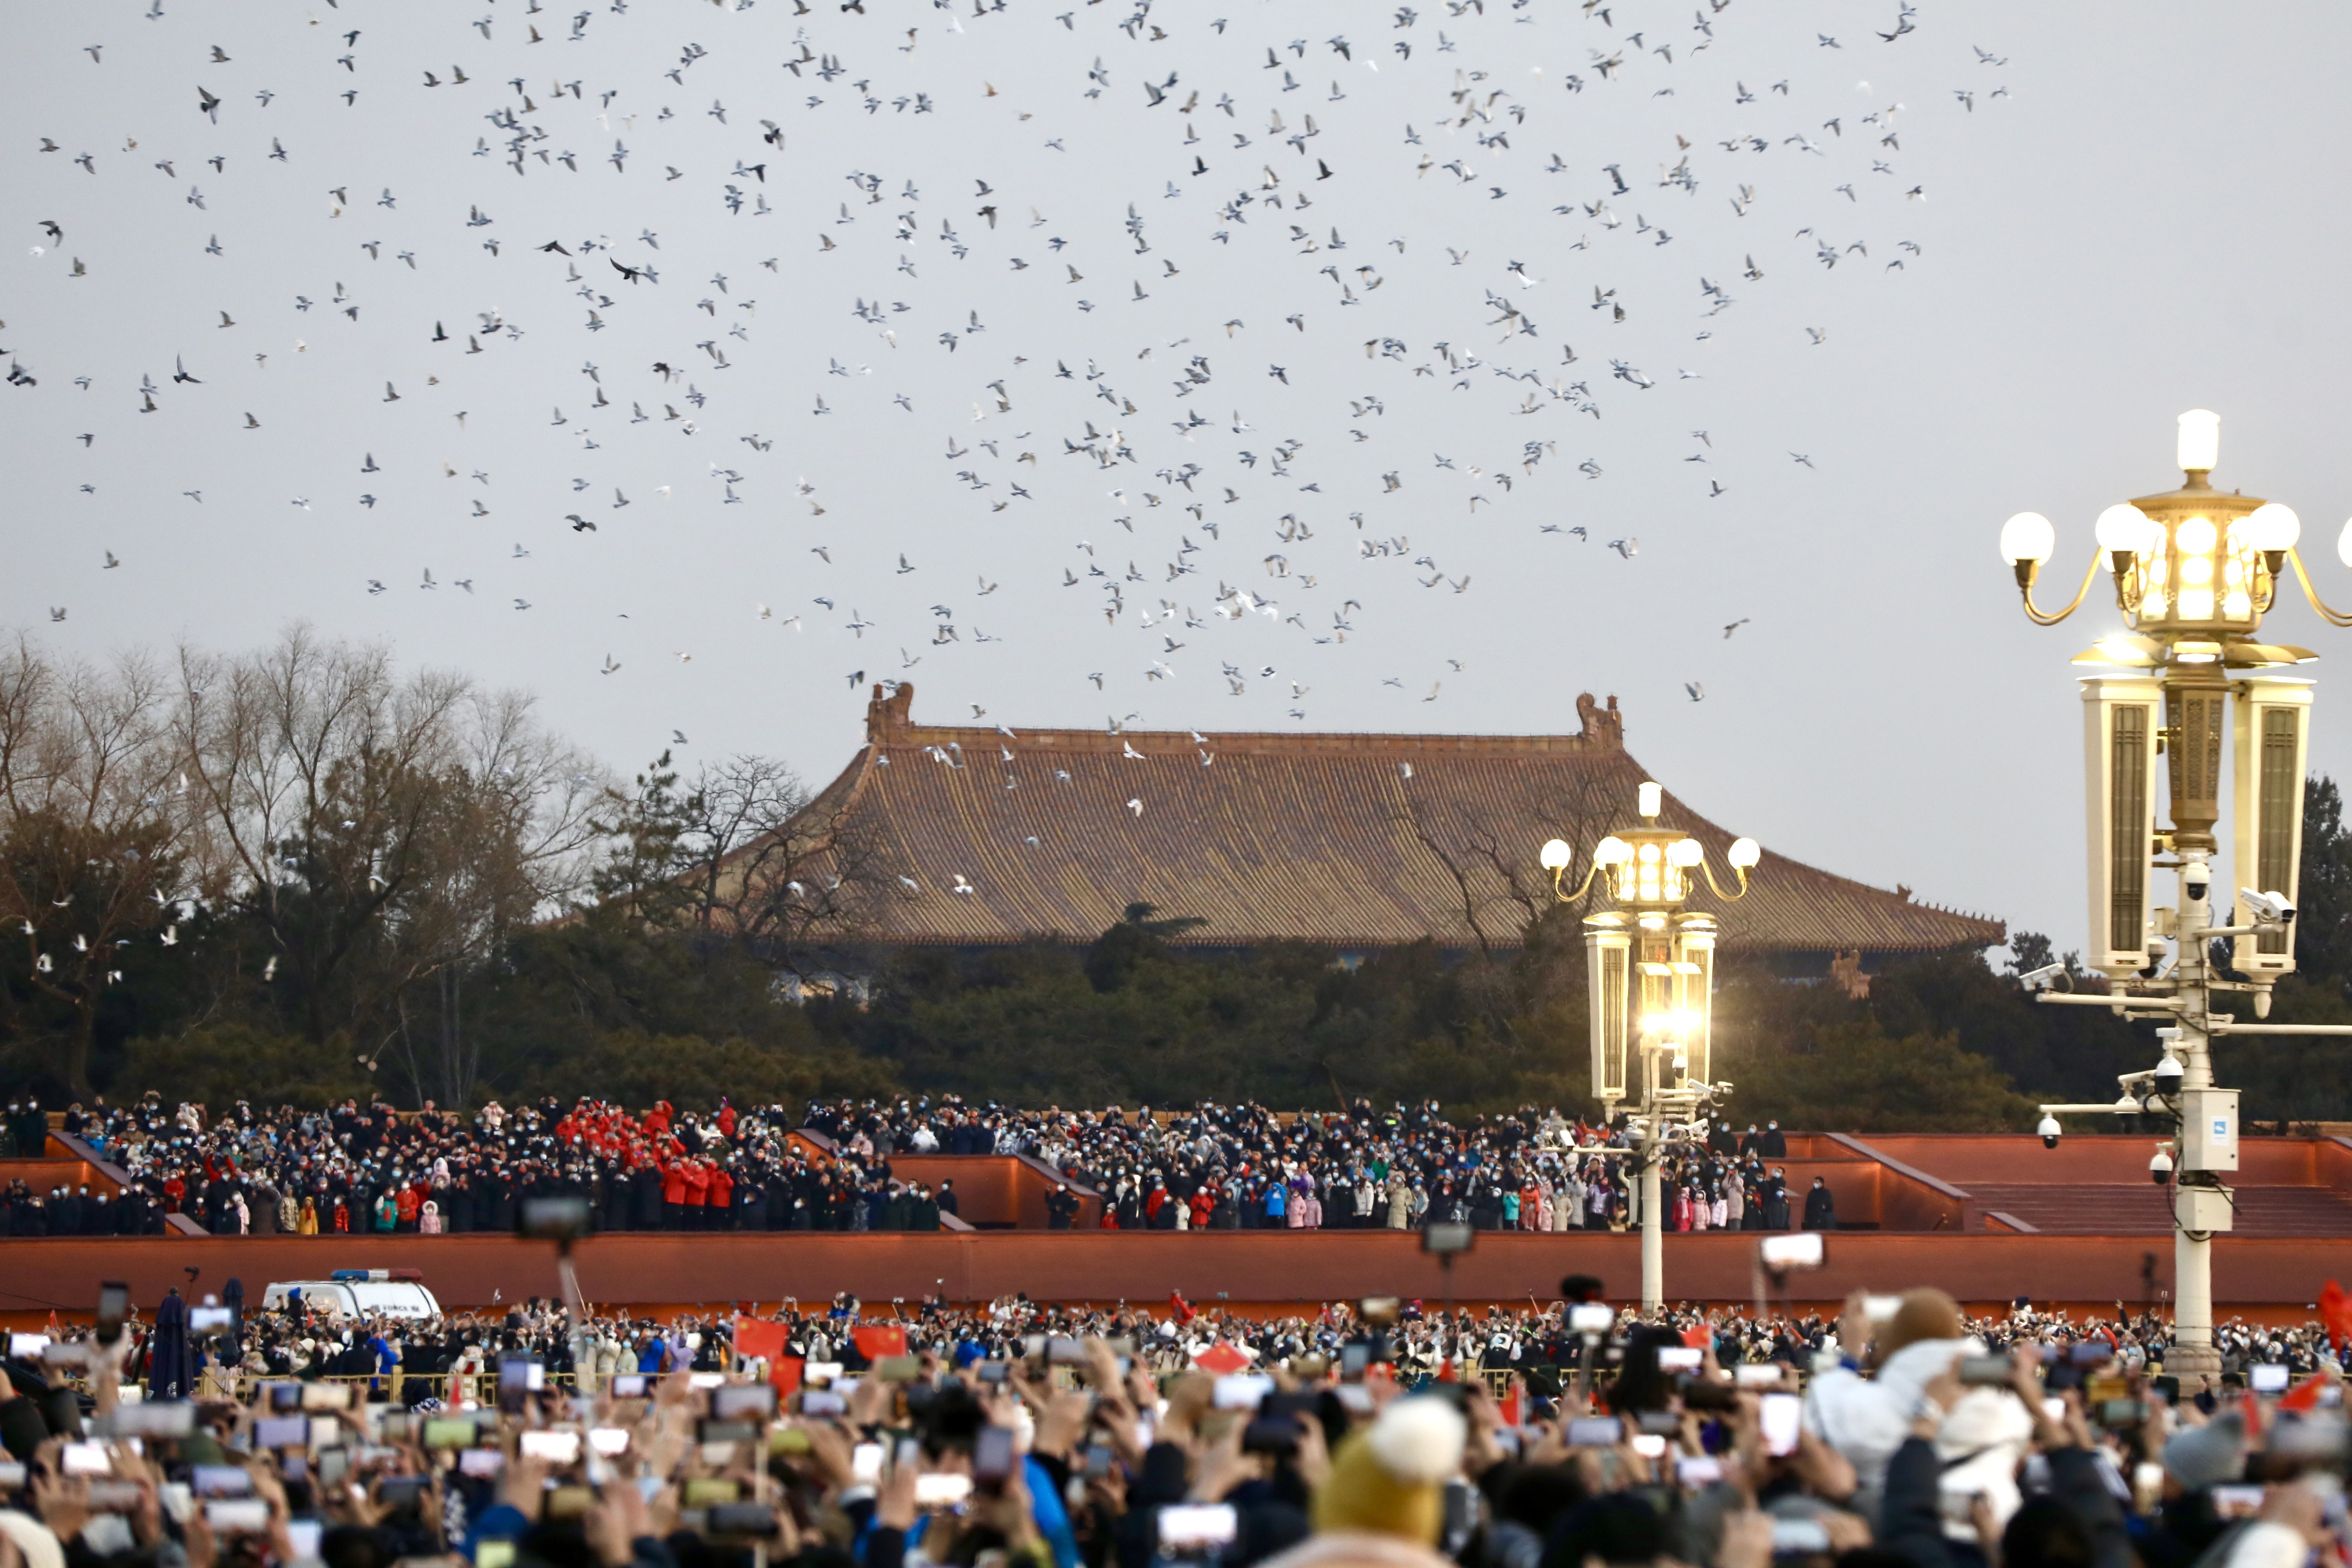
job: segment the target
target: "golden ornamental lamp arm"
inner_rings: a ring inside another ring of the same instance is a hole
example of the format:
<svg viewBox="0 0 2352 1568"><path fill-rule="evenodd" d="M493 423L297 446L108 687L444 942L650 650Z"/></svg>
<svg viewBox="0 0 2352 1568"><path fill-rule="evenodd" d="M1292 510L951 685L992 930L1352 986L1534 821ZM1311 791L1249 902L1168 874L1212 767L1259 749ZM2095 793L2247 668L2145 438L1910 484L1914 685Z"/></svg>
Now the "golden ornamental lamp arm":
<svg viewBox="0 0 2352 1568"><path fill-rule="evenodd" d="M1708 862L1703 859L1698 864L1716 896L1727 902L1738 900L1749 890L1748 871L1760 860L1760 847L1754 839L1743 837L1735 841L1728 848L1727 858L1736 878L1736 891L1726 892Z"/></svg>
<svg viewBox="0 0 2352 1568"><path fill-rule="evenodd" d="M1559 864L1550 867L1556 898L1559 902L1568 903L1578 901L1585 896L1595 878L1607 869L1597 862L1591 865L1574 892L1564 891L1562 884L1569 868L1567 860L1562 860Z"/></svg>
<svg viewBox="0 0 2352 1568"><path fill-rule="evenodd" d="M2286 561L2291 563L2311 606L2330 625L2338 627L2352 626L2352 614L2336 611L2326 604L2317 594L2307 574L2297 550L2290 546L2284 552Z"/></svg>
<svg viewBox="0 0 2352 1568"><path fill-rule="evenodd" d="M2000 547L2002 559L2012 567L2026 613L2037 626L2053 626L2067 618L2084 601L2102 562L2095 553L2080 588L2065 608L2053 614L2040 610L2032 601L2032 591L2040 570L2055 551L2054 528L2043 515L2032 512L2022 512L2010 517L2000 531Z"/></svg>
<svg viewBox="0 0 2352 1568"><path fill-rule="evenodd" d="M1562 884L1574 858L1571 847L1559 838L1546 842L1539 854L1539 864L1551 873L1556 899L1561 902L1576 902L1584 897L1596 879L1605 879L1610 872L1631 858L1631 848L1613 835L1604 837L1592 852L1587 872L1573 893L1565 890Z"/></svg>

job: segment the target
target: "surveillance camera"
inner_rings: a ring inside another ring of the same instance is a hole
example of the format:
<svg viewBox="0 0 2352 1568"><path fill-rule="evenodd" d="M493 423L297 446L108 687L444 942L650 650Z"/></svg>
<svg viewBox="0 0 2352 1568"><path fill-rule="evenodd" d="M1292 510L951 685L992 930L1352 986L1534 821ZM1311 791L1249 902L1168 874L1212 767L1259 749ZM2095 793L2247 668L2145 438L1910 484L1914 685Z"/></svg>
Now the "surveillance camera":
<svg viewBox="0 0 2352 1568"><path fill-rule="evenodd" d="M2059 988L2060 983L2066 979L2066 972L2063 963L2053 963L2020 974L2018 978L2021 984L2026 991L2032 992Z"/></svg>
<svg viewBox="0 0 2352 1568"><path fill-rule="evenodd" d="M2167 1150L2159 1148L2150 1161L2149 1167L2152 1181L2159 1186L2168 1184L2175 1163Z"/></svg>
<svg viewBox="0 0 2352 1568"><path fill-rule="evenodd" d="M2161 1058L2153 1070L2154 1084L2158 1092L2168 1094L2178 1089L2183 1078L2183 1067L2178 1058L2168 1054Z"/></svg>
<svg viewBox="0 0 2352 1568"><path fill-rule="evenodd" d="M2210 877L2210 868L2200 862L2192 862L2182 868L2181 877L2185 897L2193 901L2200 901L2205 898Z"/></svg>
<svg viewBox="0 0 2352 1568"><path fill-rule="evenodd" d="M2036 1130L2046 1149L2056 1149L2063 1131L2054 1115L2045 1113L2039 1123Z"/></svg>
<svg viewBox="0 0 2352 1568"><path fill-rule="evenodd" d="M2262 892L2250 889L2241 889L2240 897L2258 926L2284 926L2292 923L2295 916L2295 906L2283 894L2276 891Z"/></svg>

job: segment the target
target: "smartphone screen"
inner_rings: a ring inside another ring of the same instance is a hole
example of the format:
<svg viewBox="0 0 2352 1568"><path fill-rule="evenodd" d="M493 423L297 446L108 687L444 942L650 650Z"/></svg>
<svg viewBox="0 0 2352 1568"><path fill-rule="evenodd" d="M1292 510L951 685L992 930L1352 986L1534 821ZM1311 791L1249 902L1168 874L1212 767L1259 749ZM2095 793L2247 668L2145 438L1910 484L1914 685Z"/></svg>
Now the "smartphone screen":
<svg viewBox="0 0 2352 1568"><path fill-rule="evenodd" d="M630 1444L630 1432L625 1427L599 1427L590 1430L589 1440L593 1451L607 1458L616 1457L627 1451Z"/></svg>
<svg viewBox="0 0 2352 1568"><path fill-rule="evenodd" d="M1663 1373L1699 1371L1703 1362L1703 1352L1697 1347L1660 1347L1656 1352L1658 1366Z"/></svg>
<svg viewBox="0 0 2352 1568"><path fill-rule="evenodd" d="M919 1506L929 1508L952 1507L961 1503L971 1495L972 1478L961 1475L926 1473L916 1478L916 1500Z"/></svg>
<svg viewBox="0 0 2352 1568"><path fill-rule="evenodd" d="M1826 1259L1823 1233L1814 1231L1765 1237L1759 1240L1759 1260L1768 1270L1781 1272L1822 1267Z"/></svg>
<svg viewBox="0 0 2352 1568"><path fill-rule="evenodd" d="M724 1420L765 1419L773 1415L776 1406L776 1390L772 1383L721 1386L712 1390L710 1395L712 1417Z"/></svg>
<svg viewBox="0 0 2352 1568"><path fill-rule="evenodd" d="M1782 1393L1767 1393L1761 1396L1759 1409L1761 1433L1764 1438L1768 1454L1773 1457L1785 1457L1795 1452L1799 1443L1802 1402L1798 1395Z"/></svg>
<svg viewBox="0 0 2352 1568"><path fill-rule="evenodd" d="M618 1373L611 1379L611 1394L615 1398L641 1398L646 1396L647 1379L644 1373Z"/></svg>
<svg viewBox="0 0 2352 1568"><path fill-rule="evenodd" d="M1772 1525L1772 1549L1774 1555L1816 1555L1828 1552L1832 1548L1827 1528L1820 1520L1809 1518L1776 1518Z"/></svg>
<svg viewBox="0 0 2352 1568"><path fill-rule="evenodd" d="M98 1441L67 1442L62 1450L62 1464L66 1475L101 1476L110 1473L110 1463L104 1446Z"/></svg>
<svg viewBox="0 0 2352 1568"><path fill-rule="evenodd" d="M881 1480L884 1455L882 1444L870 1442L857 1444L852 1451L852 1466L853 1480L859 1484L876 1484Z"/></svg>
<svg viewBox="0 0 2352 1568"><path fill-rule="evenodd" d="M1623 1429L1621 1420L1614 1416L1574 1418L1569 1423L1565 1439L1570 1447L1612 1447L1622 1440Z"/></svg>
<svg viewBox="0 0 2352 1568"><path fill-rule="evenodd" d="M475 1423L469 1419L459 1417L437 1417L425 1421L423 1431L423 1444L428 1448L468 1448L475 1443L478 1432Z"/></svg>
<svg viewBox="0 0 2352 1568"><path fill-rule="evenodd" d="M1255 1409L1275 1386L1273 1378L1260 1373L1232 1373L1216 1378L1213 1396L1214 1407L1221 1410Z"/></svg>
<svg viewBox="0 0 2352 1568"><path fill-rule="evenodd" d="M244 1468L229 1465L197 1465L193 1468L190 1477L191 1489L195 1496L208 1498L247 1496L252 1492L252 1478Z"/></svg>
<svg viewBox="0 0 2352 1568"><path fill-rule="evenodd" d="M268 1529L271 1505L258 1498L209 1500L205 1507L205 1522L214 1530L225 1533L257 1533Z"/></svg>
<svg viewBox="0 0 2352 1568"><path fill-rule="evenodd" d="M1713 1484L1722 1479L1722 1463L1719 1458L1712 1456L1686 1456L1679 1458L1676 1476L1683 1486L1692 1488Z"/></svg>
<svg viewBox="0 0 2352 1568"><path fill-rule="evenodd" d="M100 1286L98 1312L97 1336L101 1343L111 1344L119 1338L129 1310L129 1293L127 1284L118 1281L103 1281Z"/></svg>
<svg viewBox="0 0 2352 1568"><path fill-rule="evenodd" d="M558 1465L570 1465L577 1460L580 1446L580 1434L575 1431L524 1431L520 1436L520 1451L523 1456L544 1459Z"/></svg>
<svg viewBox="0 0 2352 1568"><path fill-rule="evenodd" d="M1010 1473L1013 1461L1013 1433L1008 1427L987 1426L981 1428L975 1440L972 1462L972 1476L975 1480L1001 1480Z"/></svg>
<svg viewBox="0 0 2352 1568"><path fill-rule="evenodd" d="M286 1416L267 1416L257 1419L253 1425L253 1440L256 1447L264 1449L283 1449L300 1448L308 1446L310 1434L308 1418L298 1415Z"/></svg>
<svg viewBox="0 0 2352 1568"><path fill-rule="evenodd" d="M2289 1368L2282 1363L2258 1363L2249 1368L2249 1387L2257 1394L2275 1394L2285 1391L2289 1381Z"/></svg>
<svg viewBox="0 0 2352 1568"><path fill-rule="evenodd" d="M1217 1552L1232 1544L1237 1531L1237 1510L1229 1503L1169 1505L1160 1509L1155 1519L1160 1553L1173 1557L1205 1555Z"/></svg>
<svg viewBox="0 0 2352 1568"><path fill-rule="evenodd" d="M2254 1485L2224 1485L2212 1488L2210 1494L2216 1515L2226 1521L2251 1518L2260 1511L2264 1500L2265 1488Z"/></svg>

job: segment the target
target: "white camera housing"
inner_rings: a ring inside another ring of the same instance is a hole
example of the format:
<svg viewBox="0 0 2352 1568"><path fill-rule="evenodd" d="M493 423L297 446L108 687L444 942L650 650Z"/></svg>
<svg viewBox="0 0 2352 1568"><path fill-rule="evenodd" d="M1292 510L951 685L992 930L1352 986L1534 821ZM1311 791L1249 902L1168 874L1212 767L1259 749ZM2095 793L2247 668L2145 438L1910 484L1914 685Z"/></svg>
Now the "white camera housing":
<svg viewBox="0 0 2352 1568"><path fill-rule="evenodd" d="M2053 988L2065 972L2063 963L2053 963L2020 974L2018 978L2021 986L2029 992L2037 992Z"/></svg>
<svg viewBox="0 0 2352 1568"><path fill-rule="evenodd" d="M2295 917L2295 907L2284 894L2276 891L2263 892L2250 889L2241 889L2240 897L2256 925L2265 927L2282 927L2291 924Z"/></svg>

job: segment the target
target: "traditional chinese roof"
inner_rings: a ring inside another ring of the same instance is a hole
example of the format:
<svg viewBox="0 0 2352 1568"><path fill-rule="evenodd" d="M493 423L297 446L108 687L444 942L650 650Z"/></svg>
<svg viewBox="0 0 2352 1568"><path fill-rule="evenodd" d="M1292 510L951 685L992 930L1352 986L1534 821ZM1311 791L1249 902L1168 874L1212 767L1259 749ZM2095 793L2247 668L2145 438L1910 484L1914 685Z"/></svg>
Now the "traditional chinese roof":
<svg viewBox="0 0 2352 1568"><path fill-rule="evenodd" d="M866 746L788 830L810 842L838 843L837 865L856 864L851 905L859 939L885 944L996 945L1041 939L1090 941L1137 901L1202 921L1178 940L1195 946L1238 947L1293 940L1352 951L1432 940L1446 949L1516 947L1527 921L1553 897L1536 852L1551 837L1575 845L1579 875L1602 835L1633 825L1636 787L1650 775L1624 749L1617 700L1580 697L1578 733L1517 736L1081 731L919 724L911 718L912 685L874 688ZM1731 904L1703 889L1689 907L1717 915L1726 950L1758 953L1914 952L2003 942L2002 921L1917 902L1765 850L1748 897ZM1666 792L1661 821L1698 839L1727 885L1727 834ZM823 854L794 875L827 876Z"/></svg>

